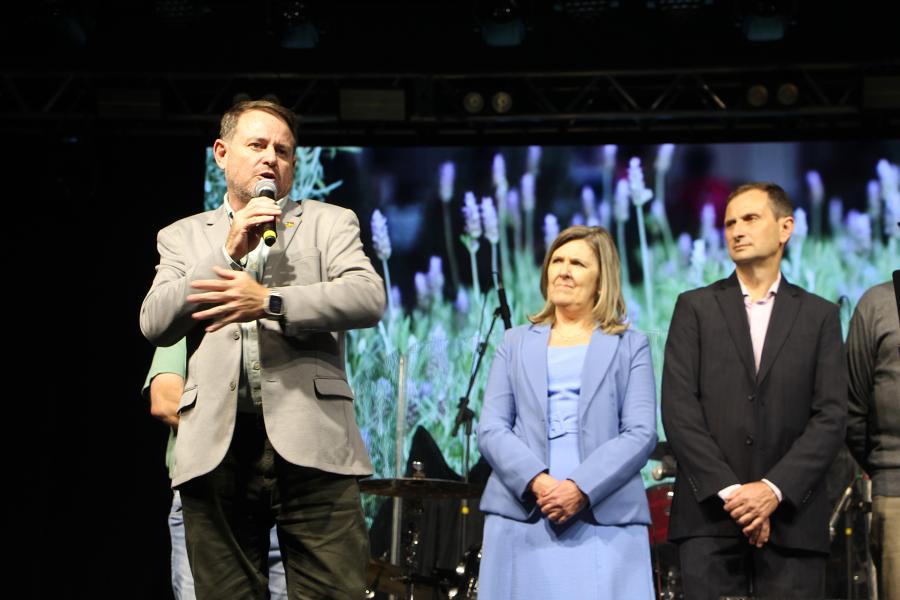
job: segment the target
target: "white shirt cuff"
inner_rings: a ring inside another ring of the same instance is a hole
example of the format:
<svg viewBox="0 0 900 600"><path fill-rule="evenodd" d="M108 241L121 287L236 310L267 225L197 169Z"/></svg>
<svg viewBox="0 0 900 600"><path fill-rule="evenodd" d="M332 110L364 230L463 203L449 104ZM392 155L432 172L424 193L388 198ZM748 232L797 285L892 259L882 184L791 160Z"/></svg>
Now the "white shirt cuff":
<svg viewBox="0 0 900 600"><path fill-rule="evenodd" d="M764 478L761 480L770 487L775 495L779 503L781 503L783 499L783 496L781 491L774 483Z"/></svg>
<svg viewBox="0 0 900 600"><path fill-rule="evenodd" d="M718 492L718 496L724 501L727 501L729 496L735 491L741 487L741 484L733 484L722 489Z"/></svg>

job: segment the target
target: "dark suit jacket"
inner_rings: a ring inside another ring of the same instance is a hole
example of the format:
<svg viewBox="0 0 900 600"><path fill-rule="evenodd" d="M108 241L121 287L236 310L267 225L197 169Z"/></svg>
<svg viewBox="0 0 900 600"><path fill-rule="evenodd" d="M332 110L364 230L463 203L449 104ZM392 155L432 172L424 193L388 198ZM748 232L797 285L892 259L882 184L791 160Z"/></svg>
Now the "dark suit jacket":
<svg viewBox="0 0 900 600"><path fill-rule="evenodd" d="M846 422L847 386L838 306L793 285L782 276L766 335L758 375L755 368L747 316L737 276L679 295L667 339L662 387L662 416L666 433L678 464L670 527L670 540L699 536L738 536L743 534L724 509L718 491L732 484L768 479L783 492L783 501L772 515L771 542L784 547L828 552L829 542L827 523L830 509L826 499L824 475L842 444Z"/></svg>

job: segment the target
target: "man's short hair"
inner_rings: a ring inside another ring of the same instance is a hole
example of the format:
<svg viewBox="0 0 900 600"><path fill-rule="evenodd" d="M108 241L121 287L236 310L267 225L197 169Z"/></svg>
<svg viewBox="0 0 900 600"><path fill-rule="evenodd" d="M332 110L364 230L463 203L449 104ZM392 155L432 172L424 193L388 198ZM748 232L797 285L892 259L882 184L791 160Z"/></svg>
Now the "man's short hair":
<svg viewBox="0 0 900 600"><path fill-rule="evenodd" d="M233 105L221 118L219 138L225 140L230 140L233 135L240 116L246 112L256 110L266 112L282 120L288 126L296 145L297 131L297 116L292 110L269 100L244 100Z"/></svg>
<svg viewBox="0 0 900 600"><path fill-rule="evenodd" d="M729 195L726 201L726 206L736 197L746 192L756 190L766 193L769 200L770 207L776 219L789 216L793 216L793 205L784 189L775 183L767 182L752 182L740 186Z"/></svg>

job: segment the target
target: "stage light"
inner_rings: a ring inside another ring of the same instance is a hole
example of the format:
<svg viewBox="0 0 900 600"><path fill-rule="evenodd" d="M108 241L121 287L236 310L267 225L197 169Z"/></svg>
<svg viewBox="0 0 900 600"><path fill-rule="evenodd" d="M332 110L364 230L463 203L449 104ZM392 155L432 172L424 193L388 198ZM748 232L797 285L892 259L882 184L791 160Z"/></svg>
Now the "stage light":
<svg viewBox="0 0 900 600"><path fill-rule="evenodd" d="M787 82L780 85L777 91L776 96L779 102L780 103L785 106L792 106L797 103L799 96L799 90L798 86L791 82Z"/></svg>
<svg viewBox="0 0 900 600"><path fill-rule="evenodd" d="M742 7L738 16L745 39L751 42L774 42L782 40L785 35L792 11L791 8L792 4L791 0L745 0L741 3Z"/></svg>
<svg viewBox="0 0 900 600"><path fill-rule="evenodd" d="M479 4L479 11L480 15L479 22L481 34L484 41L488 46L497 47L512 47L521 45L525 37L526 29L521 10L516 0L487 0Z"/></svg>
<svg viewBox="0 0 900 600"><path fill-rule="evenodd" d="M287 49L310 49L317 46L319 39L319 31L312 18L308 3L297 0L290 0L282 6L281 16L284 24L280 40L281 47Z"/></svg>
<svg viewBox="0 0 900 600"><path fill-rule="evenodd" d="M479 92L471 91L464 95L462 103L465 110L471 114L477 114L483 110L485 103L483 95Z"/></svg>
<svg viewBox="0 0 900 600"><path fill-rule="evenodd" d="M512 109L513 100L510 94L504 91L498 91L492 95L491 102L492 109L499 114L506 114Z"/></svg>
<svg viewBox="0 0 900 600"><path fill-rule="evenodd" d="M766 86L761 84L756 84L749 87L746 93L746 100L749 105L755 108L761 108L768 102L769 92Z"/></svg>

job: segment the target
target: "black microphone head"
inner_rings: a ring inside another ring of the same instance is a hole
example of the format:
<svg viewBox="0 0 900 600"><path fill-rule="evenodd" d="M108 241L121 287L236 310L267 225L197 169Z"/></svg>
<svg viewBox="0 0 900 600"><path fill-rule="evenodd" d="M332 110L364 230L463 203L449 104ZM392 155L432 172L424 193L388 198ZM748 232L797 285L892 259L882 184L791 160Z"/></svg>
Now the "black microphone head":
<svg viewBox="0 0 900 600"><path fill-rule="evenodd" d="M255 184L254 193L254 197L265 197L275 200L277 193L277 187L275 181L270 179L262 179Z"/></svg>

